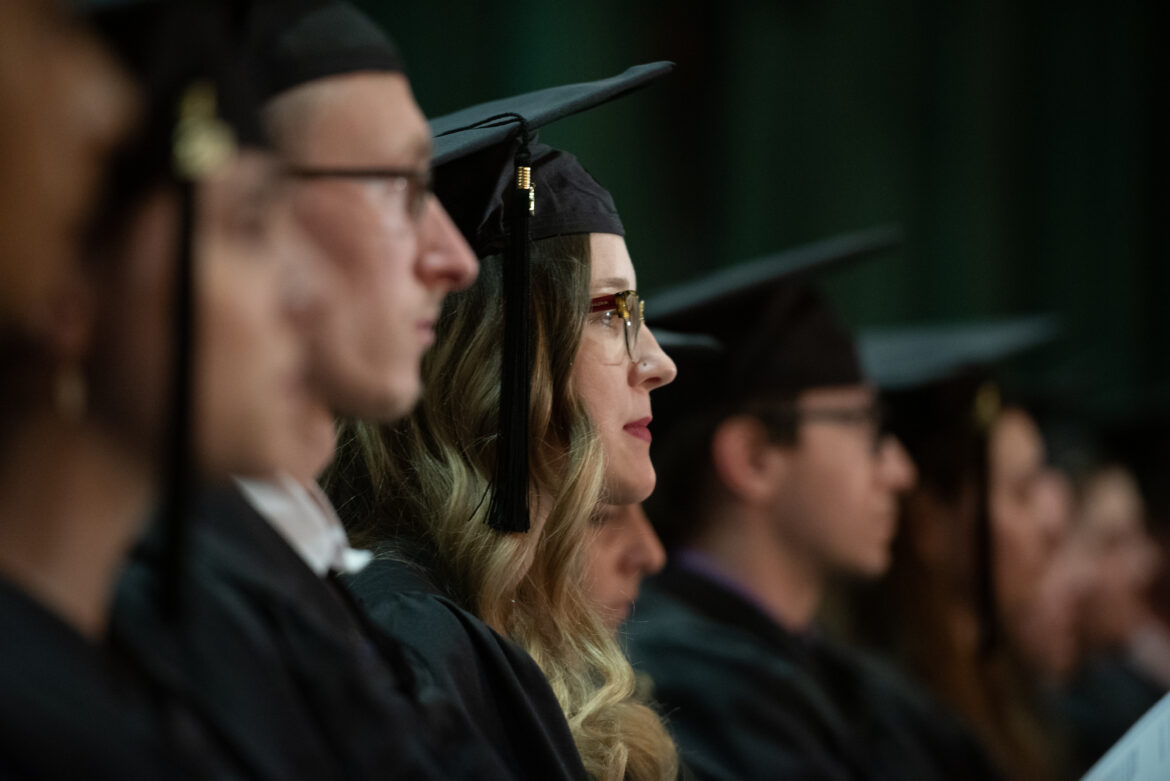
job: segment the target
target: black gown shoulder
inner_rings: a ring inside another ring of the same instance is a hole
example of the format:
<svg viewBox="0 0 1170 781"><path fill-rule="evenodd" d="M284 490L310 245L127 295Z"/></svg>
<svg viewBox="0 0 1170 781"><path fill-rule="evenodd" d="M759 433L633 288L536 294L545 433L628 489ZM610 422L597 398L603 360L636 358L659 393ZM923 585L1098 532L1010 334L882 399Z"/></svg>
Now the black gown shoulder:
<svg viewBox="0 0 1170 781"><path fill-rule="evenodd" d="M229 764L220 763L212 744L205 742L198 720L177 703L167 698L110 649L84 638L60 618L8 582L0 579L0 692L0 777L7 779L189 779L233 776Z"/></svg>
<svg viewBox="0 0 1170 781"><path fill-rule="evenodd" d="M319 577L235 488L205 493L194 513L182 618L177 623L160 614L156 597L163 581L157 544L141 546L119 588L115 612L118 641L166 685L181 691L260 779L458 778L499 777L499 764L441 704L425 708L416 697L411 673L397 644L369 625L338 582Z"/></svg>
<svg viewBox="0 0 1170 781"><path fill-rule="evenodd" d="M1095 655L1083 662L1071 679L1058 689L1049 693L1047 701L1052 717L1064 731L1070 777L1083 775L1166 693L1163 688L1144 674L1122 655Z"/></svg>
<svg viewBox="0 0 1170 781"><path fill-rule="evenodd" d="M647 582L624 631L632 663L653 680L653 692L679 744L682 758L699 779L982 779L996 776L975 742L950 714L888 667L870 657L817 637L794 636L741 596L696 573L672 566Z"/></svg>
<svg viewBox="0 0 1170 781"><path fill-rule="evenodd" d="M561 708L539 666L523 649L508 640L434 586L423 567L400 560L379 557L357 575L346 577L346 583L374 623L404 646L414 675L422 701L454 700L466 719L497 750L502 760L518 777L536 779L583 779L587 777Z"/></svg>

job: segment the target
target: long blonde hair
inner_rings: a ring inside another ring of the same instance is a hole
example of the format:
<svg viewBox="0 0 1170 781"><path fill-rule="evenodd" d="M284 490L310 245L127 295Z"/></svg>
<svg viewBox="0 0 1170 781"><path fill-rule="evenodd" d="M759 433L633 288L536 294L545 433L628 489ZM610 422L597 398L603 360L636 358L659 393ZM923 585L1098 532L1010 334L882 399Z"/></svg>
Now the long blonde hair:
<svg viewBox="0 0 1170 781"><path fill-rule="evenodd" d="M501 257L484 259L477 284L447 299L437 327L438 338L423 362L424 399L410 417L393 425L342 424L337 464L327 481L356 543L378 550L422 558L438 583L485 622L526 649L543 670L564 711L585 767L597 779L668 779L677 775L677 751L656 713L636 696L634 672L583 591L583 555L604 479L604 455L598 437L569 378L585 324L590 278L588 235L576 235L532 243L531 284L533 377L530 411L530 502L534 511L533 530L526 534L501 533L486 525L495 453L502 332Z"/></svg>

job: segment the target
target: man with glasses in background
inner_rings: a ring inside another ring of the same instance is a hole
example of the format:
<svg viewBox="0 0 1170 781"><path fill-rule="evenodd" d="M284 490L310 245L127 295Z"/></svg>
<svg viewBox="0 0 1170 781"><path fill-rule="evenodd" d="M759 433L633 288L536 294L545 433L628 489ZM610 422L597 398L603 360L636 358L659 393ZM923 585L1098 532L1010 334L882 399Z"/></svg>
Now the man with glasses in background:
<svg viewBox="0 0 1170 781"><path fill-rule="evenodd" d="M679 367L679 379L656 399L654 460L660 481L646 508L669 552L666 570L646 582L626 628L632 662L653 680L655 697L669 717L684 761L700 778L948 778L978 753L960 726L882 665L822 636L814 624L831 582L842 577L876 578L888 567L901 494L913 485L916 470L898 441L882 431L877 391L863 376L853 338L838 322L817 289L791 278L793 270L868 254L891 244L889 236L878 233L830 242L778 258L733 267L655 297L649 321Z"/></svg>

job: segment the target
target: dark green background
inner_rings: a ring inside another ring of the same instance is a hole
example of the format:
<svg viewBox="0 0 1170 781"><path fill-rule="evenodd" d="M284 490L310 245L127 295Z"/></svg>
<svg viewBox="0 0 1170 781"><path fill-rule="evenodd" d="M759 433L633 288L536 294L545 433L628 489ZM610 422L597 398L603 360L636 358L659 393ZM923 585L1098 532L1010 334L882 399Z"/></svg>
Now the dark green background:
<svg viewBox="0 0 1170 781"><path fill-rule="evenodd" d="M668 58L679 64L675 74L647 91L545 130L542 139L572 149L613 193L623 214L643 290L831 234L893 221L905 226L905 248L827 280L848 321L858 326L1050 311L1064 315L1067 335L1059 345L1030 357L1016 373L1023 384L1057 391L1078 415L1112 423L1158 412L1170 398L1170 256L1166 101L1170 96L1164 3L940 0L638 3L609 0L499 4L430 0L413 4L368 0L362 4L391 30L405 54L418 101L434 116L482 100L560 83L609 76L637 62Z"/></svg>

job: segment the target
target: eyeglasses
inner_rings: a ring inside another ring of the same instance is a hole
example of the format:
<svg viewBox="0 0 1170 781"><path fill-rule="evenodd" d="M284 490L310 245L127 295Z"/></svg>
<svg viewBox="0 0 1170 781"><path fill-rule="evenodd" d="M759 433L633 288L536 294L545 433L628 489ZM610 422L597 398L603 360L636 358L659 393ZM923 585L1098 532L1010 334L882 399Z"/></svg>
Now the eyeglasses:
<svg viewBox="0 0 1170 781"><path fill-rule="evenodd" d="M803 423L823 423L864 428L870 440L872 449L875 453L880 450L888 432L885 423L885 415L883 406L878 400L864 405L854 406L803 408L791 404L762 410L756 410L751 413L762 420L767 424L790 429Z"/></svg>
<svg viewBox="0 0 1170 781"><path fill-rule="evenodd" d="M607 363L620 363L625 359L621 352L624 344L624 354L637 363L639 359L638 346L638 337L644 321L644 304L636 290L626 290L612 294L595 297L590 300L590 321L606 329L599 334L607 351Z"/></svg>
<svg viewBox="0 0 1170 781"><path fill-rule="evenodd" d="M431 188L431 173L429 169L375 168L368 169L356 168L318 168L293 166L286 169L286 174L294 178L313 180L335 178L365 180L369 181L386 180L391 186L391 193L402 193L406 213L413 222L421 220Z"/></svg>

